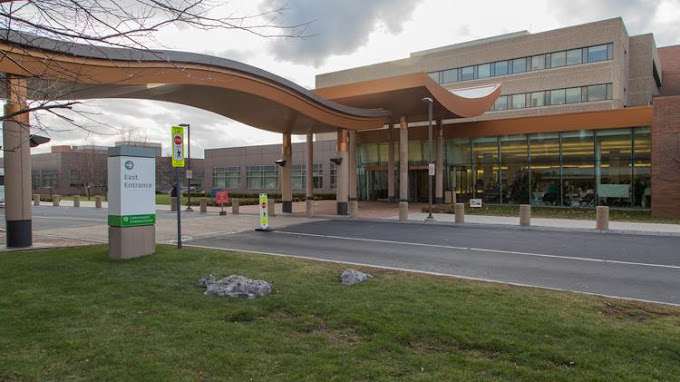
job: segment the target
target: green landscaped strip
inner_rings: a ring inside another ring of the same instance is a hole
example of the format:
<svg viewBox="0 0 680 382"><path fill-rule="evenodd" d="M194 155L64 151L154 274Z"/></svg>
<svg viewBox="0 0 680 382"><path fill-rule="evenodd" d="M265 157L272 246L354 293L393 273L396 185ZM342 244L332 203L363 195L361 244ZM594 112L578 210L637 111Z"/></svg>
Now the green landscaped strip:
<svg viewBox="0 0 680 382"><path fill-rule="evenodd" d="M66 380L157 381L194 380L265 381L674 381L680 374L680 309L566 293L397 272L368 269L375 277L366 283L347 288L338 281L342 265L238 253L159 246L156 255L129 261L109 261L106 246L2 253L0 261L0 381ZM207 296L196 285L198 277L212 273L219 276L237 274L273 282L273 295L258 300L237 300Z"/></svg>
<svg viewBox="0 0 680 382"><path fill-rule="evenodd" d="M132 227L154 225L156 220L156 214L144 214L142 215L128 215L122 216L112 215L108 215L108 225L115 227Z"/></svg>

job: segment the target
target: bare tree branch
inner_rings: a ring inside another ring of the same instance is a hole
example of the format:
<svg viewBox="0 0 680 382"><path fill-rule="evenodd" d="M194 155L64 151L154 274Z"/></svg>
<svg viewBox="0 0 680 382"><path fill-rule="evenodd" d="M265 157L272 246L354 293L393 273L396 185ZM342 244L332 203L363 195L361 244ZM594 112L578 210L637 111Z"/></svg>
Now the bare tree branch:
<svg viewBox="0 0 680 382"><path fill-rule="evenodd" d="M159 52L149 47L158 44L154 39L156 33L173 25L208 31L213 30L223 30L240 31L264 38L307 38L310 23L279 25L268 22L272 15L285 13L286 8L276 8L253 14L240 14L222 1L208 0L0 0L0 33L7 41L14 30L22 33L24 46L29 46L42 37L68 43L84 44L99 52L104 57L109 57L102 47L115 47L131 49L164 58ZM80 103L72 100L78 98L78 92L83 90L77 83L93 82L83 71L65 66L57 60L51 60L49 51L43 53L48 57L40 62L46 69L39 71L29 69L32 63L17 61L11 52L0 50L0 61L7 60L26 73L30 102L21 110L2 116L0 120L12 119L21 114L30 113L36 123L26 127L48 132L54 131L54 127L45 125L40 113L56 118L90 134L97 133L96 119L77 109ZM91 127L76 123L76 116L95 123ZM56 81L48 76L47 72L60 75L61 81ZM118 65L117 61L109 58L112 65Z"/></svg>

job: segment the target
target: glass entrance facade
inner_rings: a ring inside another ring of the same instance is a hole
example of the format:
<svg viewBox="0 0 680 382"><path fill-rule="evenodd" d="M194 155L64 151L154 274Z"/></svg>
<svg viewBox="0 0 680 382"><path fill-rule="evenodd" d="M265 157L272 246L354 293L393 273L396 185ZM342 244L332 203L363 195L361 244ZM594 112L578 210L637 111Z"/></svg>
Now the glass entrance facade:
<svg viewBox="0 0 680 382"><path fill-rule="evenodd" d="M587 130L521 135L455 139L447 140L445 146L445 189L455 191L458 201L466 201L472 198L480 198L491 204L520 204L529 203L535 206L553 206L585 208L601 205L624 208L651 208L651 154L650 129L646 127L622 129ZM366 144L359 147L358 173L362 200L373 200L386 197L387 144ZM416 175L429 156L427 143L412 140L409 144L410 178ZM412 192L411 200L421 199ZM397 143L394 152L399 153Z"/></svg>
<svg viewBox="0 0 680 382"><path fill-rule="evenodd" d="M516 204L529 203L536 206L589 207L600 205L616 207L631 207L650 208L651 186L650 170L651 166L651 145L649 127L635 128L521 135L450 140L446 145L448 170L447 189L456 191L458 200L466 200L472 197L481 198L488 204Z"/></svg>

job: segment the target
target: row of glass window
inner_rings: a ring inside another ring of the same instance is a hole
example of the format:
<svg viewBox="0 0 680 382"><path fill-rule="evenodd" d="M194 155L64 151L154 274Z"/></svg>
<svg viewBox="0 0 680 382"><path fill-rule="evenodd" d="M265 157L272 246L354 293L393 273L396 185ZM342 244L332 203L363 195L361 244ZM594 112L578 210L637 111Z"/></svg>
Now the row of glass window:
<svg viewBox="0 0 680 382"><path fill-rule="evenodd" d="M542 206L588 207L599 205L651 208L651 149L649 128L636 128L525 135L452 140L447 142L448 188L455 190L461 201L470 198L481 198L488 203L520 204L525 203Z"/></svg>
<svg viewBox="0 0 680 382"><path fill-rule="evenodd" d="M271 165L246 166L246 187L250 190L277 190L279 187L279 171L277 166ZM238 189L241 187L241 180L240 167L235 167L213 168L213 187L219 188ZM305 165L293 165L291 175L291 181L294 190L301 191L305 189L306 179ZM323 166L320 164L313 164L313 180L315 189L319 189L323 188ZM330 187L335 189L337 171L334 164L330 164Z"/></svg>
<svg viewBox="0 0 680 382"><path fill-rule="evenodd" d="M555 52L501 61L439 71L430 73L431 78L440 84L444 84L517 74L575 65L605 61L613 59L613 43Z"/></svg>
<svg viewBox="0 0 680 382"><path fill-rule="evenodd" d="M370 143L368 144L360 144L357 148L357 162L359 167L369 164L386 164L388 160L389 143ZM429 144L427 142L415 141L409 141L408 155L410 165L417 165L426 163L435 158L430 158ZM395 163L399 163L399 142L393 142L394 147Z"/></svg>
<svg viewBox="0 0 680 382"><path fill-rule="evenodd" d="M292 175L291 173L293 191L294 190L302 191L306 189L306 165L294 165L292 169ZM321 164L313 164L313 176L312 180L314 189L319 189L323 188L323 168Z"/></svg>
<svg viewBox="0 0 680 382"><path fill-rule="evenodd" d="M230 189L235 189L240 188L240 167L227 167L225 168L213 168L213 187L216 187Z"/></svg>
<svg viewBox="0 0 680 382"><path fill-rule="evenodd" d="M594 102L609 100L613 99L613 85L610 83L550 90L499 96L491 111L501 111L540 107L558 105Z"/></svg>
<svg viewBox="0 0 680 382"><path fill-rule="evenodd" d="M36 170L32 172L32 183L33 187L56 188L59 183L59 174L57 170Z"/></svg>

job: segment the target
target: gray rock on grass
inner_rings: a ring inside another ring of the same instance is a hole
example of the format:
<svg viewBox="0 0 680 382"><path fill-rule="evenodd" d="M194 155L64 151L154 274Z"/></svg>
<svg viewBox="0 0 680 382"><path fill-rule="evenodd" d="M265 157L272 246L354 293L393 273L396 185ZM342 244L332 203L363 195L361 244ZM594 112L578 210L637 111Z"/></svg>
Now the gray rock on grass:
<svg viewBox="0 0 680 382"><path fill-rule="evenodd" d="M198 284L206 289L204 294L209 295L214 295L224 297L233 297L253 299L271 294L272 290L272 284L266 281L250 279L240 275L233 275L220 279L218 279L212 274L199 279Z"/></svg>
<svg viewBox="0 0 680 382"><path fill-rule="evenodd" d="M349 286L357 284L362 283L373 277L372 275L352 269L349 269L342 272L341 277L341 281L343 285L347 285Z"/></svg>

